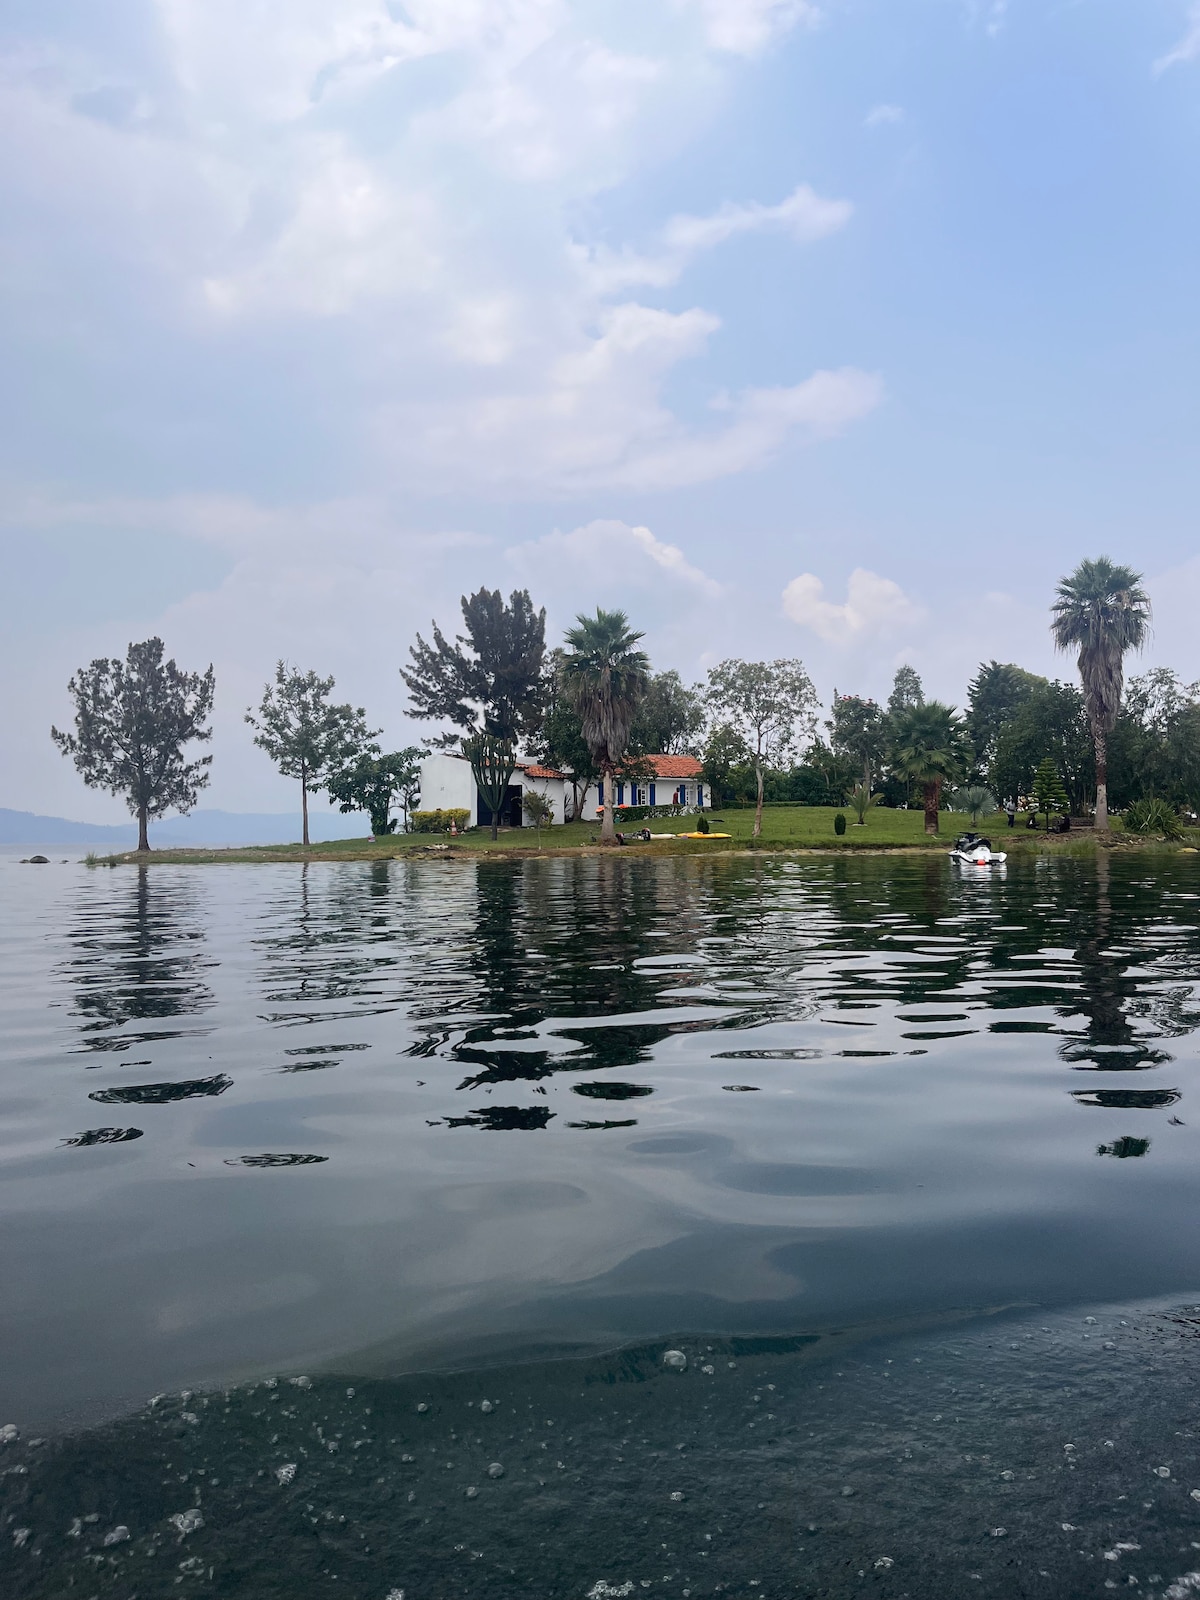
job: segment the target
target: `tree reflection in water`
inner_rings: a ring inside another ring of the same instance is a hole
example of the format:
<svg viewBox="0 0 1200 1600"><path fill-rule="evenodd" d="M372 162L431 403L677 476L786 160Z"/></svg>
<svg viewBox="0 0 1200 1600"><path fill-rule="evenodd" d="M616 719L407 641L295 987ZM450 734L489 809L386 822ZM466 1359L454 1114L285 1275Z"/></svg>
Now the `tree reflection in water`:
<svg viewBox="0 0 1200 1600"><path fill-rule="evenodd" d="M105 877L99 894L91 882L80 899L67 936L73 952L62 969L76 990L74 1015L80 1019L81 1048L90 1052L127 1052L132 1046L175 1037L181 1032L202 1033L209 1029L151 1028L143 1025L198 1014L212 1006L215 1000L203 974L218 964L205 955L205 917L194 884L183 875L139 867L127 894L121 881Z"/></svg>

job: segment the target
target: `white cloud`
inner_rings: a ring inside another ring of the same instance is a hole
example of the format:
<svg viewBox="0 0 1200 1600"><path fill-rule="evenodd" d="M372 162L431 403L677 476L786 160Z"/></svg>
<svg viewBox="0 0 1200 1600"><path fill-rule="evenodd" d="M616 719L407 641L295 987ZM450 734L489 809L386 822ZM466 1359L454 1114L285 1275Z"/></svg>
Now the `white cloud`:
<svg viewBox="0 0 1200 1600"><path fill-rule="evenodd" d="M214 433L244 401L239 385L251 363L268 406L272 385L287 389L278 408L309 422L316 445L336 427L351 439L356 481L385 496L403 481L434 492L482 488L551 496L583 488L674 488L758 467L792 442L835 434L878 402L879 381L866 373L766 370L706 425L686 424L664 396L681 362L693 361L692 414L720 387L704 368L721 318L710 308L641 305L636 290L674 285L694 256L732 239L774 233L808 244L845 227L853 207L802 184L776 203L728 200L708 214L677 213L651 232L645 255L583 238L579 219L597 217L596 197L681 145L721 102L729 52L754 52L816 10L793 0L665 0L655 29L630 28L637 0L583 12L561 0L343 0L148 0L162 27L153 40L62 44L51 31L36 63L0 60L0 143L35 155L0 174L10 258L21 261L38 314L52 327L65 315L98 317L99 337L75 341L89 361L121 345L114 328L155 329L144 382L132 385L133 358L111 364L123 391L113 403L133 433L150 394L185 393L198 363L214 374L202 401ZM198 436L194 405L144 417L145 427ZM77 387L108 392L105 368Z"/></svg>
<svg viewBox="0 0 1200 1600"><path fill-rule="evenodd" d="M1156 76L1174 65L1187 63L1200 58L1200 3L1194 3L1189 7L1187 26L1184 35L1172 49L1154 63L1153 70Z"/></svg>
<svg viewBox="0 0 1200 1600"><path fill-rule="evenodd" d="M589 286L597 293L608 294L637 285L663 287L676 283L695 255L742 234L778 231L788 234L799 243L812 243L835 233L849 223L854 206L846 200L829 200L817 194L810 186L802 184L777 205L725 202L717 211L706 216L676 215L665 224L651 254L643 255L629 250L613 251L601 245L591 250L576 246L576 255Z"/></svg>
<svg viewBox="0 0 1200 1600"><path fill-rule="evenodd" d="M821 18L820 8L810 0L676 0L677 4L694 6L700 12L708 42L716 49L747 56L756 55L775 39L801 23L813 25Z"/></svg>
<svg viewBox="0 0 1200 1600"><path fill-rule="evenodd" d="M514 546L505 552L510 563L524 577L532 580L551 571L561 580L565 568L597 578L610 578L618 571L623 585L658 585L664 579L711 598L720 595L722 586L689 561L678 546L660 541L647 526L630 526L622 521L600 519L567 533L557 530L541 538Z"/></svg>
<svg viewBox="0 0 1200 1600"><path fill-rule="evenodd" d="M783 609L788 618L801 626L810 628L829 643L846 643L863 636L871 638L918 622L925 616L922 608L909 598L895 582L863 568L856 568L849 577L846 602L840 604L824 599L824 584L815 574L805 573L792 580L783 591Z"/></svg>
<svg viewBox="0 0 1200 1600"><path fill-rule="evenodd" d="M708 428L689 428L660 403L658 377L682 355L697 354L717 322L699 310L674 315L630 305L616 308L601 338L559 365L551 380L522 394L508 393L442 408L428 404L390 412L385 420L400 482L435 483L456 471L461 483L501 490L562 494L605 487L652 492L702 483L763 466L791 442L832 438L876 408L884 396L880 377L851 368L818 372L794 387L752 388L722 399L714 412L724 425Z"/></svg>
<svg viewBox="0 0 1200 1600"><path fill-rule="evenodd" d="M864 120L867 128L871 129L881 126L899 124L905 121L906 115L904 109L898 105L883 103L872 108Z"/></svg>

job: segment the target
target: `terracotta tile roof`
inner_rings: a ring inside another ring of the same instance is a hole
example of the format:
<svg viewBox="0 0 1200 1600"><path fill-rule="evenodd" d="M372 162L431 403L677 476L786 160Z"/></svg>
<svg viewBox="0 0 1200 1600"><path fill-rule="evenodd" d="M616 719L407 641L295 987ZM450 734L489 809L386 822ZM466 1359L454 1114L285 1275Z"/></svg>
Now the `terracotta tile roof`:
<svg viewBox="0 0 1200 1600"><path fill-rule="evenodd" d="M524 772L529 777L537 779L549 779L554 780L563 778L564 774L559 770L536 764L518 763L518 769Z"/></svg>
<svg viewBox="0 0 1200 1600"><path fill-rule="evenodd" d="M662 779L693 779L699 777L703 770L702 763L698 758L687 756L652 755L641 758L653 771L656 777Z"/></svg>

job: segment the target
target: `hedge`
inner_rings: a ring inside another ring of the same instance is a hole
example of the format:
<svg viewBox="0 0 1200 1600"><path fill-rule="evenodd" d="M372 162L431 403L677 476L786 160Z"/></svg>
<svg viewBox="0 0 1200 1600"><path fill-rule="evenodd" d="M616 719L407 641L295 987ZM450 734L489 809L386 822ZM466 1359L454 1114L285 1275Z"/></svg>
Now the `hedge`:
<svg viewBox="0 0 1200 1600"><path fill-rule="evenodd" d="M452 824L461 832L468 826L470 815L468 808L453 808L451 809L419 810L412 813L410 820L410 831L414 833L441 833L450 831Z"/></svg>

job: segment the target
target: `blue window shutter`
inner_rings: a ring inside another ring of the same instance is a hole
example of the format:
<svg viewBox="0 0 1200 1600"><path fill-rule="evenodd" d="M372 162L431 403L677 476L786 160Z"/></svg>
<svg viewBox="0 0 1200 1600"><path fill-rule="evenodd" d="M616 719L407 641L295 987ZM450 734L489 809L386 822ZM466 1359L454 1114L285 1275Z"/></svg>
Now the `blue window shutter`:
<svg viewBox="0 0 1200 1600"><path fill-rule="evenodd" d="M652 782L649 787L649 804L653 807L656 803L656 786Z"/></svg>
<svg viewBox="0 0 1200 1600"><path fill-rule="evenodd" d="M697 784L697 804L698 808L703 808L704 802L703 784Z"/></svg>
<svg viewBox="0 0 1200 1600"><path fill-rule="evenodd" d="M602 779L597 782L597 801L598 805L603 805L604 801L604 783Z"/></svg>

